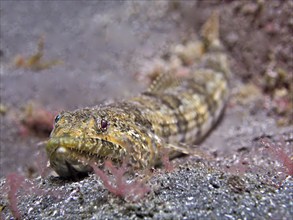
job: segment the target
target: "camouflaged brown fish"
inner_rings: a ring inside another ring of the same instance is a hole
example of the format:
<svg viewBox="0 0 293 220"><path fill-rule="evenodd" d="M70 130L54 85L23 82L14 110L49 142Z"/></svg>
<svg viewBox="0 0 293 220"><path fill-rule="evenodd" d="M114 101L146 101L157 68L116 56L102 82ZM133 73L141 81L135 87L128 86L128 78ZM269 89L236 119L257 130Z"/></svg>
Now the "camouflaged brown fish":
<svg viewBox="0 0 293 220"><path fill-rule="evenodd" d="M191 151L188 147L202 139L216 124L225 106L228 96L228 87L229 69L226 56L222 51L222 47L218 37L219 29L218 14L214 13L202 28L200 45L202 45L203 51L197 63L197 67L188 76L176 77L174 73L170 72L161 75L153 83L147 91L135 97L121 102L89 108L79 109L72 112L62 112L55 118L55 126L47 143L46 149L50 162L51 167L62 177L69 178L81 174L90 172L92 168L88 165L89 161L103 162L108 158L119 163L127 157L132 167L140 169L151 167L159 163L164 150L168 151L171 157L184 153L188 155Z"/></svg>

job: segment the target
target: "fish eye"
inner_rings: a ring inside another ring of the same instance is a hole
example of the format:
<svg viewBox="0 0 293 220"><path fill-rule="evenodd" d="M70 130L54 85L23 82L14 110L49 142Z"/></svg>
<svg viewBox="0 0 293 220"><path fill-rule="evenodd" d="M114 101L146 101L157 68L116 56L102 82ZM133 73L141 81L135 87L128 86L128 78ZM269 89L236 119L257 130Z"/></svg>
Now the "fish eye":
<svg viewBox="0 0 293 220"><path fill-rule="evenodd" d="M101 119L100 126L100 127L102 131L106 131L108 126L108 121L104 119Z"/></svg>
<svg viewBox="0 0 293 220"><path fill-rule="evenodd" d="M59 113L55 118L54 120L56 124L59 120L60 120L61 116Z"/></svg>

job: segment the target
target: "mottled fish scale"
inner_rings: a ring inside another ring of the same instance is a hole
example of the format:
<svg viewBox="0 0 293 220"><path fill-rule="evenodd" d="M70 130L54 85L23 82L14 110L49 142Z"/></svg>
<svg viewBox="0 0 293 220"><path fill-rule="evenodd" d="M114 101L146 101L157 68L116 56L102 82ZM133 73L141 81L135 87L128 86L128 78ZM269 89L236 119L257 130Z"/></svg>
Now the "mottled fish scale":
<svg viewBox="0 0 293 220"><path fill-rule="evenodd" d="M228 97L228 81L230 73L229 66L218 37L218 17L214 13L202 29L202 43L204 52L199 59L196 66L189 75L180 77L172 72L163 74L153 83L147 91L128 100L107 105L98 106L91 108L79 109L73 112L63 112L56 117L55 127L52 132L46 148L51 165L60 176L70 177L89 172L92 168L87 164L93 160L101 164L108 158L118 162L126 159L133 168L145 168L153 166L161 162L162 154L166 148L171 156L181 153L191 153L182 143L190 145L201 140L215 124L224 108Z"/></svg>

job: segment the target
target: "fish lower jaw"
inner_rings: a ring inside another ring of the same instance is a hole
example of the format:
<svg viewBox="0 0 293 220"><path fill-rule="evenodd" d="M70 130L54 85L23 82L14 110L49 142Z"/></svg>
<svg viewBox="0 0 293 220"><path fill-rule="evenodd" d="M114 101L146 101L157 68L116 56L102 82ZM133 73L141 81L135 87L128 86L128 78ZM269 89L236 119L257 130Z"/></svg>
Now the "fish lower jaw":
<svg viewBox="0 0 293 220"><path fill-rule="evenodd" d="M87 175L88 173L92 171L92 167L86 162L87 160L79 155L77 157L77 153L71 150L61 146L62 147L57 147L57 148L54 153L51 154L50 159L50 164L51 166L58 175L62 178L78 178L78 177Z"/></svg>

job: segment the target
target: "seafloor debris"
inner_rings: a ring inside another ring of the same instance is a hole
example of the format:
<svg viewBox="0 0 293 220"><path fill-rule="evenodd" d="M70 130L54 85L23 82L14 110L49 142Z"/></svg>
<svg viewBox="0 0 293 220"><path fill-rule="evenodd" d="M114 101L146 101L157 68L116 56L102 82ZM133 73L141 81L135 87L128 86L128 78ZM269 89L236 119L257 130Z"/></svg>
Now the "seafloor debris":
<svg viewBox="0 0 293 220"><path fill-rule="evenodd" d="M24 112L21 117L20 120L21 123L20 130L21 135L24 136L28 135L30 133L34 133L38 135L39 136L43 136L48 137L53 128L53 123L55 115L55 113L51 112L36 104L31 102L27 104L24 108Z"/></svg>
<svg viewBox="0 0 293 220"><path fill-rule="evenodd" d="M94 164L91 165L93 169L95 174L102 180L103 184L109 191L115 195L124 199L132 201L136 201L140 199L146 195L149 191L150 193L150 188L143 181L135 180L127 180L125 176L125 175L128 171L125 161L120 168L116 168L111 161L105 161L104 168L110 172L112 176L112 179L111 177L107 172L102 170L97 166Z"/></svg>
<svg viewBox="0 0 293 220"><path fill-rule="evenodd" d="M13 63L15 67L19 68L23 68L28 69L35 71L39 71L41 70L48 69L58 64L61 64L62 62L63 61L59 60L44 61L43 57L44 55L44 38L43 36L39 38L39 39L37 47L37 52L29 57L27 58L26 58L21 55L17 55L14 59Z"/></svg>
<svg viewBox="0 0 293 220"><path fill-rule="evenodd" d="M8 110L7 106L2 103L0 103L0 115L5 115Z"/></svg>
<svg viewBox="0 0 293 220"><path fill-rule="evenodd" d="M279 126L289 125L293 123L293 81L292 74L290 74L284 69L277 66L274 55L272 55L270 64L268 66L264 76L263 84L263 88L266 93L271 97L271 102L269 108L273 114L277 116L277 122Z"/></svg>
<svg viewBox="0 0 293 220"><path fill-rule="evenodd" d="M6 181L4 187L1 189L5 192L0 192L7 195L8 205L0 204L0 211L4 210L7 206L10 210L12 215L13 215L14 219L22 219L22 214L19 209L18 206L19 199L21 199L21 196L26 194L35 195L40 195L44 196L49 195L59 199L60 198L64 195L63 192L59 191L60 190L55 191L51 190L52 189L46 190L40 189L34 182L30 181L23 176L23 175L16 173L11 173L6 176Z"/></svg>

